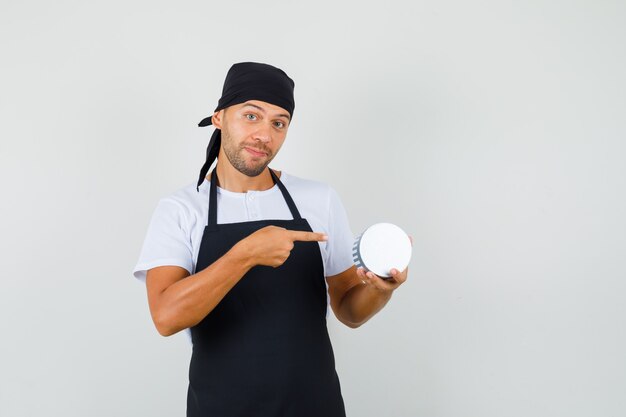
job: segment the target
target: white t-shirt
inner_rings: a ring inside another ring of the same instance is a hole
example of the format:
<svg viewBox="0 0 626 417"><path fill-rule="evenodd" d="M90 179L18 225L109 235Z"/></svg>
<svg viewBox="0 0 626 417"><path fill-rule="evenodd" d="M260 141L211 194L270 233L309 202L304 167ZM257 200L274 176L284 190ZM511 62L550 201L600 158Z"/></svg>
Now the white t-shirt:
<svg viewBox="0 0 626 417"><path fill-rule="evenodd" d="M208 222L208 208L210 181L206 178L197 191L195 183L189 184L166 197L160 199L152 216L138 261L132 273L138 279L145 282L147 270L158 266L171 265L179 266L194 274L200 245L204 229ZM345 210L336 191L325 183L304 179L283 172L279 177L294 201L302 217L306 219L314 232L325 232L328 236L328 241L318 242L320 246L325 276L336 275L351 267L353 263L352 253L353 237ZM217 187L217 224L270 219L293 219L279 187L275 185L268 190L237 193Z"/></svg>

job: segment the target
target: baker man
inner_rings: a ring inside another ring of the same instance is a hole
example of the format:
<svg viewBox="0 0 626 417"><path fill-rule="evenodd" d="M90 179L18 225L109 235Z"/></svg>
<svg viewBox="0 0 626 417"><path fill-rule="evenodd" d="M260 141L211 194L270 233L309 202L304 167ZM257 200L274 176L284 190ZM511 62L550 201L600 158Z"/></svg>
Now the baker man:
<svg viewBox="0 0 626 417"><path fill-rule="evenodd" d="M200 122L200 126L213 125L215 129L207 149L207 157L197 184L191 184L160 200L153 214L134 275L146 282L150 312L159 334L168 336L183 330L190 332L193 348L189 371L187 416L257 416L332 417L346 416L326 322L328 302L339 321L355 329L373 316L388 302L393 291L407 279L407 271L392 270L392 279L385 280L355 267L352 258L353 238L343 206L336 192L328 185L270 169L268 165L284 143L294 112L294 81L282 70L267 64L245 62L233 65L227 75L220 100L213 114ZM209 175L209 169L217 157L217 164Z"/></svg>

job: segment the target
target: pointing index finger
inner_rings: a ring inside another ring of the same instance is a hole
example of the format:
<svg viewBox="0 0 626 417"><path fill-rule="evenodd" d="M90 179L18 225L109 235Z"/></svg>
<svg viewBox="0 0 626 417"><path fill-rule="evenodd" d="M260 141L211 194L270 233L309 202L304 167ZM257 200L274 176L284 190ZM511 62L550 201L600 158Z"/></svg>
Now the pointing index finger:
<svg viewBox="0 0 626 417"><path fill-rule="evenodd" d="M294 230L288 232L290 237L293 241L326 241L328 238L327 234L314 232L298 231L292 231Z"/></svg>

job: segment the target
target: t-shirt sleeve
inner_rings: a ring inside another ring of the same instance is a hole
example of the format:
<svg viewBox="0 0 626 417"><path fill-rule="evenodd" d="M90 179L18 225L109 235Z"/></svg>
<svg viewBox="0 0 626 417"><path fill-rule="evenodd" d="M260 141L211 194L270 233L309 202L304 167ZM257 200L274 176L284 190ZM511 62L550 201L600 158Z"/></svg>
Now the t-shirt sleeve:
<svg viewBox="0 0 626 417"><path fill-rule="evenodd" d="M338 274L353 266L352 248L354 241L354 237L351 230L346 211L336 191L331 187L329 187L329 234L326 267L326 276L332 276Z"/></svg>
<svg viewBox="0 0 626 417"><path fill-rule="evenodd" d="M191 275L193 267L193 259L191 241L188 224L188 216L183 206L174 200L167 198L163 198L159 202L151 218L138 261L133 271L133 275L141 281L145 282L147 271L152 268L166 265L179 266L186 269Z"/></svg>

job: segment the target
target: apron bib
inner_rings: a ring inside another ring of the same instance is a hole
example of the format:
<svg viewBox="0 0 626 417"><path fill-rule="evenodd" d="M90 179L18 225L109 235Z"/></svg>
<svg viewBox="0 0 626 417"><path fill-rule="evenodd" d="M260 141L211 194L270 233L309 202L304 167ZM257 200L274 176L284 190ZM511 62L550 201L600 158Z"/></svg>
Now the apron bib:
<svg viewBox="0 0 626 417"><path fill-rule="evenodd" d="M187 399L187 417L277 416L310 417L345 417L345 411L326 322L327 296L322 259L318 242L306 242L296 241L290 255L284 264L276 268L260 265L252 267L204 319L191 329L193 348L189 371L189 383ZM208 217L200 246L196 270L201 271L221 257L238 242L263 227L273 225L292 230L312 231L308 221L301 217L290 195L278 177L270 170L271 177L278 186L293 216L293 220L266 220L221 224L217 224L217 176L215 170L211 174Z"/></svg>

